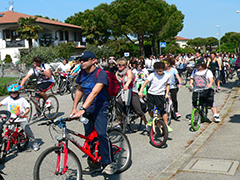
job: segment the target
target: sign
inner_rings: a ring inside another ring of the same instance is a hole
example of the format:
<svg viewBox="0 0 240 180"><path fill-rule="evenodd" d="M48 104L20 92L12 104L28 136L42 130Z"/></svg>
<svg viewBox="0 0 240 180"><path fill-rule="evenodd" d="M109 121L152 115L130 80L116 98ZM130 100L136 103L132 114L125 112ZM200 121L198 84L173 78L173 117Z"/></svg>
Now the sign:
<svg viewBox="0 0 240 180"><path fill-rule="evenodd" d="M124 55L125 57L129 57L130 53L129 52L125 52Z"/></svg>
<svg viewBox="0 0 240 180"><path fill-rule="evenodd" d="M160 47L163 48L161 47L166 47L166 42L160 42Z"/></svg>

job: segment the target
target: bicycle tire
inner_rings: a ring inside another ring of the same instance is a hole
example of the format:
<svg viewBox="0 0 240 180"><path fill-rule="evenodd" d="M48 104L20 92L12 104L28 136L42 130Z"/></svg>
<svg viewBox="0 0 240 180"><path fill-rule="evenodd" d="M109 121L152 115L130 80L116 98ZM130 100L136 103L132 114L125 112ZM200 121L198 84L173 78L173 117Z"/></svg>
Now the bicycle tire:
<svg viewBox="0 0 240 180"><path fill-rule="evenodd" d="M61 96L65 94L67 91L67 82L66 81L62 81L59 87L59 93Z"/></svg>
<svg viewBox="0 0 240 180"><path fill-rule="evenodd" d="M62 175L58 174L57 176L56 173L56 169L57 157L59 153L61 158L63 154L62 151L62 147L56 146L47 149L41 153L36 162L34 166L33 176L34 180L53 179L59 178L64 179L72 179L81 180L82 178L82 168L79 160L75 153L69 149L68 148L68 153L67 168L68 166L67 172ZM60 162L60 166L64 164ZM62 157L60 161L63 159ZM59 168L62 169L62 167Z"/></svg>
<svg viewBox="0 0 240 180"><path fill-rule="evenodd" d="M59 88L58 90L59 86L59 76L58 76L56 77L55 78L55 82L51 89L50 89L52 94L57 95L58 93Z"/></svg>
<svg viewBox="0 0 240 180"><path fill-rule="evenodd" d="M130 167L131 161L132 152L130 143L127 137L124 133L119 130L115 129L113 129L108 132L108 136L112 144L112 148L114 156L114 159L116 163L117 167L117 173L120 173L124 171ZM120 150L120 152L118 147L123 148Z"/></svg>
<svg viewBox="0 0 240 180"><path fill-rule="evenodd" d="M54 119L57 116L59 108L59 103L57 98L53 95L49 95L48 97L48 100L52 101L51 102L51 106L49 107L45 107L43 113L44 117L50 120ZM45 105L45 101L44 99L44 104L42 105Z"/></svg>
<svg viewBox="0 0 240 180"><path fill-rule="evenodd" d="M2 137L2 133L1 133L0 142L0 162L1 164L4 163L7 155L6 149L7 147L7 139L6 139ZM2 130L0 131L2 132Z"/></svg>
<svg viewBox="0 0 240 180"><path fill-rule="evenodd" d="M151 127L150 136L149 135L150 139L150 143L154 146L159 148L166 144L168 137L168 131L167 126L164 121L158 118L154 118L153 121L153 123L156 125Z"/></svg>
<svg viewBox="0 0 240 180"><path fill-rule="evenodd" d="M77 89L78 85L74 85L71 89L71 97L74 102L75 94L75 93Z"/></svg>
<svg viewBox="0 0 240 180"><path fill-rule="evenodd" d="M29 108L29 113L27 114L28 118L28 122L30 122L32 117L32 104L30 100L28 98L27 101L30 105Z"/></svg>
<svg viewBox="0 0 240 180"><path fill-rule="evenodd" d="M182 84L185 85L187 84L187 73L186 72L182 72L181 76Z"/></svg>
<svg viewBox="0 0 240 180"><path fill-rule="evenodd" d="M20 130L18 135L17 138L17 148L20 150L18 151L23 151L27 149L29 141L29 139L26 134L24 130L22 130L24 129Z"/></svg>
<svg viewBox="0 0 240 180"><path fill-rule="evenodd" d="M193 130L196 131L200 128L201 118L201 116L199 111L196 107L195 110L194 108L191 114L191 125Z"/></svg>
<svg viewBox="0 0 240 180"><path fill-rule="evenodd" d="M142 118L141 118L137 115L134 115L130 116L130 118L128 126L131 132L136 132L140 130L141 128L142 122ZM137 118L135 117L138 116Z"/></svg>

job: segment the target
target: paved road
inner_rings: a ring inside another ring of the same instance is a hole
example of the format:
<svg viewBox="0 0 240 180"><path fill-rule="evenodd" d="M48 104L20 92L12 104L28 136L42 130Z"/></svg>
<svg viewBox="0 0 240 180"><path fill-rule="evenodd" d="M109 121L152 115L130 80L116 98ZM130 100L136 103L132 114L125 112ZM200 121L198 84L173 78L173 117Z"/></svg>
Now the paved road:
<svg viewBox="0 0 240 180"><path fill-rule="evenodd" d="M173 120L171 126L174 130L169 136L166 146L162 148L156 148L150 145L148 136L146 132L140 131L136 133L126 133L130 141L132 149L132 163L129 169L123 173L111 176L105 176L96 173L90 174L85 173L83 176L84 179L103 179L107 178L112 179L161 179L161 172L170 165L178 158L179 158L186 149L203 131L208 125L208 123L201 124L201 128L196 132L192 132L188 121L191 111L191 93L188 92L187 88L184 87L180 89L179 96L179 112L182 114L182 118L178 121ZM34 121L30 124L40 144L41 149L37 152L32 151L30 147L25 151L20 153L15 149L8 155L5 163L0 166L3 170L5 179L13 180L24 179L30 180L33 179L32 172L33 174L33 167L36 160L40 153L48 147L53 145L53 142L50 137L47 127L39 127L36 125L40 122L45 121L45 119L40 117L40 119ZM60 102L59 116L68 116L71 110L72 102L69 94L64 96L57 96ZM227 100L232 83L225 84L220 93L216 93L216 99L219 110L223 107ZM86 159L81 152L71 145L70 144L71 149L77 154L82 164L83 169L87 168ZM82 123L77 122L70 122L68 126L83 133ZM213 117L211 111L208 116L209 118ZM2 106L0 109L4 109Z"/></svg>

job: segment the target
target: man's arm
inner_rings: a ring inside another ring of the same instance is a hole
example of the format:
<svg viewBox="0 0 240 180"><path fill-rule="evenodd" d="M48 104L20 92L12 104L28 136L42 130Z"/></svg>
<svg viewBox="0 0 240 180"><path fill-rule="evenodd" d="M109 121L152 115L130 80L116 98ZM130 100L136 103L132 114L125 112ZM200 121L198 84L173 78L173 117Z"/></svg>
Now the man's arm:
<svg viewBox="0 0 240 180"><path fill-rule="evenodd" d="M89 94L84 103L82 106L82 107L86 109L91 105L93 101L104 86L105 85L101 83L97 83L93 88L91 93ZM83 115L85 111L86 110L79 110L79 111L75 113L73 117L79 117ZM76 105L75 103L75 99L74 101L74 105ZM76 98L76 93L75 96Z"/></svg>
<svg viewBox="0 0 240 180"><path fill-rule="evenodd" d="M20 86L23 87L23 86L27 80L27 79L32 75L28 74L22 79Z"/></svg>
<svg viewBox="0 0 240 180"><path fill-rule="evenodd" d="M143 96L143 91L145 87L149 81L146 79L142 85L140 89L138 94L141 99Z"/></svg>
<svg viewBox="0 0 240 180"><path fill-rule="evenodd" d="M83 94L83 91L80 85L78 85L77 88L76 93L75 91L74 101L71 114L74 115L77 111L77 106Z"/></svg>

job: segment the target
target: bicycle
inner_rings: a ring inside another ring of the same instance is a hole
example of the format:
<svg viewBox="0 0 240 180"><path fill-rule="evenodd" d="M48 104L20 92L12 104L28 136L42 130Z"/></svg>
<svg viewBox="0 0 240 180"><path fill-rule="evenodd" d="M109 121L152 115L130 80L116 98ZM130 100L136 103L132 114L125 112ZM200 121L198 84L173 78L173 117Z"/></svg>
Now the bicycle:
<svg viewBox="0 0 240 180"><path fill-rule="evenodd" d="M131 105L130 106L126 106L126 108L121 107L119 103L117 103L117 100L119 96L121 96L122 91L123 93L123 89L121 89L119 93L116 97L115 109L117 116L114 116L117 118L118 115L121 119L121 121L120 125L123 133L125 133L127 128L128 127L131 132L136 132L140 130L142 126L142 118L137 114L136 113ZM141 103L141 107L144 113L148 112L147 111L147 108L145 104L143 103ZM115 121L114 121L112 122L117 122ZM117 125L119 125L118 122Z"/></svg>
<svg viewBox="0 0 240 180"><path fill-rule="evenodd" d="M201 102L200 104L200 98L203 94L204 90L207 90L205 89L201 90L195 90L194 92L198 93L197 94L197 106L192 110L191 117L191 125L193 130L196 131L200 128L200 123L207 119L207 116L209 107L207 105L206 107L206 102ZM190 90L191 92L191 89Z"/></svg>
<svg viewBox="0 0 240 180"><path fill-rule="evenodd" d="M89 136L85 136L81 134L67 128L65 122L80 118L61 118L56 121L50 121L39 124L40 125L45 125L49 126L49 133L50 131L50 127L57 132L56 126L60 128L62 133L62 138L57 138L58 144L45 150L45 151L41 153L36 162L34 168L33 176L34 180L63 178L63 176L70 179L82 179L82 169L81 164L78 158L73 151L69 150L68 143L69 141L73 143L78 149L88 156L87 161L88 165L92 168L97 168L101 167L101 153L98 149L99 145L97 138L97 133L95 129L93 131ZM117 173L120 173L124 171L129 168L131 161L131 150L130 143L126 135L120 131L115 129L111 129L108 133L110 141L111 141L114 158L117 166ZM85 140L84 144L82 145L73 138L70 134L72 134Z"/></svg>
<svg viewBox="0 0 240 180"><path fill-rule="evenodd" d="M72 81L69 73L58 72L58 76L53 77L55 78L55 82L53 88L52 86L51 91L54 95L55 94L59 93L61 96L65 94L69 89L70 92L73 86L73 82Z"/></svg>
<svg viewBox="0 0 240 180"><path fill-rule="evenodd" d="M166 107L165 105L166 112L168 116L168 125L172 124L171 123L171 119L176 119L176 116L174 112L173 103L170 95L169 98L166 98Z"/></svg>
<svg viewBox="0 0 240 180"><path fill-rule="evenodd" d="M2 122L0 124L0 163L2 163L5 161L7 154L9 154L10 147L11 149L14 144L15 144L19 150L19 151L23 151L26 150L29 142L29 138L26 135L24 131L20 126L20 124L19 122L15 122L19 117L17 116L16 118L12 119L10 118L11 114L9 111L1 110L0 113L0 118ZM6 123L6 127L4 133L3 132L3 128Z"/></svg>
<svg viewBox="0 0 240 180"><path fill-rule="evenodd" d="M37 82L37 78L34 76L30 76L30 77L26 82L23 87L24 88L29 88L34 89L36 86ZM25 76L23 71L19 69L18 68L19 73L20 73L18 78L10 81L7 83L6 88L10 85L13 84L19 84L19 86L22 80Z"/></svg>
<svg viewBox="0 0 240 180"><path fill-rule="evenodd" d="M41 97L40 99L40 103L38 103L38 101L35 100L35 95L31 95L34 93L37 93L36 90L30 89L24 89L19 92L25 92L27 95L26 99L30 105L28 118L28 122L32 121L31 120L33 108L32 103L35 105L37 111L40 115L43 114L45 118L51 120L55 118L57 116L59 108L59 103L57 97L56 97L53 95L48 95L48 99L51 101L51 105L50 107L46 107L45 104L46 104L46 100ZM39 104L41 105L39 106L38 104Z"/></svg>
<svg viewBox="0 0 240 180"><path fill-rule="evenodd" d="M168 131L167 126L163 120L161 116L160 111L156 106L152 111L154 112L153 124L152 125L150 132L150 143L154 146L159 148L166 144L168 137Z"/></svg>

